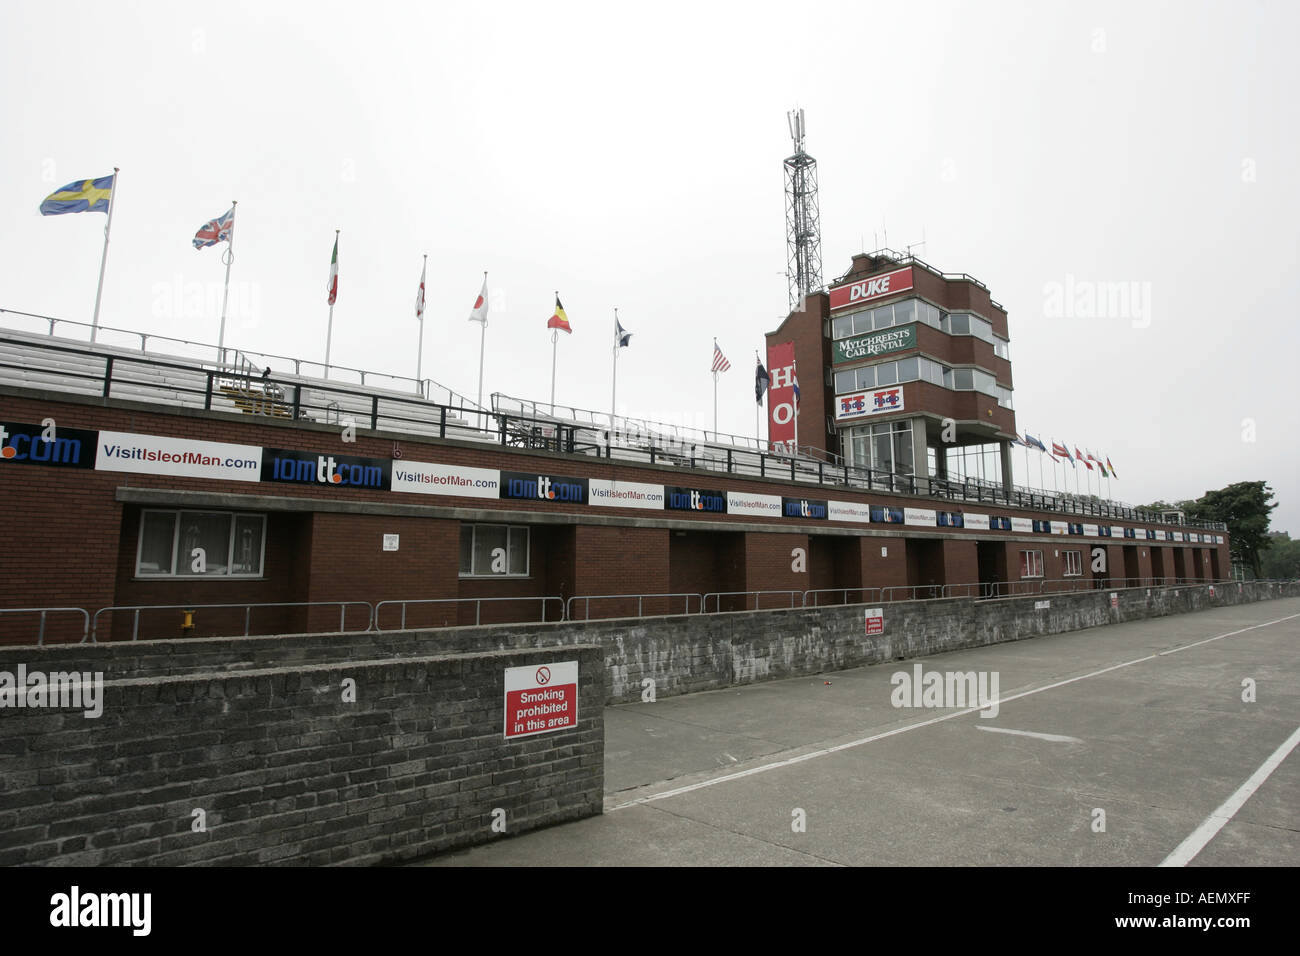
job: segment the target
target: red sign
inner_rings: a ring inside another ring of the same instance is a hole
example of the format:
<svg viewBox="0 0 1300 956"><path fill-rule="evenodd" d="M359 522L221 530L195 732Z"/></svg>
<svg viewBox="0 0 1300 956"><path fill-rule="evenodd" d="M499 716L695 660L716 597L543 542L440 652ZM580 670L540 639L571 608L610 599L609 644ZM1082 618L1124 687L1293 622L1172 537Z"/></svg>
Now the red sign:
<svg viewBox="0 0 1300 956"><path fill-rule="evenodd" d="M569 729L577 726L577 706L578 661L568 661L506 669L504 683L505 697L504 736L508 739Z"/></svg>
<svg viewBox="0 0 1300 956"><path fill-rule="evenodd" d="M769 443L771 447L794 446L797 434L795 421L796 411L794 395L795 359L793 341L775 345L769 344L767 350L767 367L770 376L768 413L769 421ZM816 379L814 385L820 384L820 369L813 369Z"/></svg>
<svg viewBox="0 0 1300 956"><path fill-rule="evenodd" d="M866 610L866 625L865 632L867 636L883 634L884 628L883 608L875 608Z"/></svg>
<svg viewBox="0 0 1300 956"><path fill-rule="evenodd" d="M836 288L829 290L829 302L831 311L850 307L912 289L913 285L912 267L906 267L892 272L864 279Z"/></svg>

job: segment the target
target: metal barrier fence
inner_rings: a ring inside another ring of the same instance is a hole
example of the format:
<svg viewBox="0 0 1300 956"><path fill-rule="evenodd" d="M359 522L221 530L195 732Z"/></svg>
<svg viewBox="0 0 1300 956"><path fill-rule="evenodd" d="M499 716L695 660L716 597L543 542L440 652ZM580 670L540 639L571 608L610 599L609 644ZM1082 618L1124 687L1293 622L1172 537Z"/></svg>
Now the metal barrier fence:
<svg viewBox="0 0 1300 956"><path fill-rule="evenodd" d="M0 614L39 614L38 645L43 645L45 632L47 613L76 613L81 615L83 619L83 631L81 643L85 643L90 629L90 616L85 609L77 607L45 607L41 608L0 608Z"/></svg>
<svg viewBox="0 0 1300 956"><path fill-rule="evenodd" d="M760 610L761 597L767 595L788 595L790 600L789 608L793 608L798 606L795 599L802 596L803 592L798 590L753 590L749 591L711 592L703 595L701 603L701 613L712 613L720 612L722 597L749 596L754 596L754 606L751 610ZM711 612L708 606L710 597L715 599L715 610Z"/></svg>
<svg viewBox="0 0 1300 956"><path fill-rule="evenodd" d="M803 606L810 607L826 606L820 602L820 596L824 594L840 594L844 597L838 604L860 603L865 604L881 600L881 588L833 588L831 589L814 589L805 591L803 595ZM859 601L848 601L849 593L861 594L863 598ZM811 604L809 600L810 594L812 598Z"/></svg>
<svg viewBox="0 0 1300 956"><path fill-rule="evenodd" d="M193 604L138 606L113 606L102 608L94 613L90 633L91 643L98 643L97 634L101 615L121 611L133 612L132 641L139 640L140 615L142 611L159 611L176 610L184 613L220 609L244 609L244 636L250 636L252 609L286 608L340 607L340 632L346 631L346 616L349 607L365 607L367 616L365 627L358 629L363 632L371 630L376 609L368 602L358 601L329 601L324 602L299 602L232 604Z"/></svg>
<svg viewBox="0 0 1300 956"><path fill-rule="evenodd" d="M691 592L678 592L674 593L640 594L594 595L571 596L568 600L565 607L565 620L590 620L590 606L592 601L630 600L637 599L637 617L646 616L643 609L645 600L682 598L683 609L681 613L691 614L691 598L696 599L696 612L702 611L703 599L702 594ZM575 602L583 602L583 618L575 617ZM670 609L661 614L666 615L679 613Z"/></svg>
<svg viewBox="0 0 1300 956"><path fill-rule="evenodd" d="M475 612L474 625L480 625L482 605L506 602L540 602L542 623L547 620L546 610L550 602L554 602L560 611L556 620L561 621L565 620L565 604L560 596L523 596L519 597L489 598L463 598L386 600L378 602L374 608L372 629L376 631L388 630L401 630L407 628L407 606L426 605L459 605L473 603ZM401 610L400 624L395 628L385 628L380 621L381 612L385 606L400 606ZM435 625L413 625L417 627L432 626L456 626L457 622L451 624Z"/></svg>

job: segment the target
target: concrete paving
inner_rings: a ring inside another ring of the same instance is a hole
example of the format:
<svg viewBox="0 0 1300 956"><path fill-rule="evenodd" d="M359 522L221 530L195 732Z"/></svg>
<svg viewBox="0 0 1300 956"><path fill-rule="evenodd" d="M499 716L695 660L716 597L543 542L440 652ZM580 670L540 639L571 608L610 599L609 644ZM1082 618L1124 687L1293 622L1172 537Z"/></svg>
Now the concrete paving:
<svg viewBox="0 0 1300 956"><path fill-rule="evenodd" d="M1300 725L1300 599L1287 599L1099 628L901 662L606 709L606 802L603 816L516 836L420 862L432 866L663 865L1157 865L1243 785ZM1300 865L1300 753L1297 747L1192 860L1191 865ZM998 673L1000 704L995 718L968 709L894 707L891 676L920 664L924 671ZM1244 678L1255 681L1256 702L1242 701Z"/></svg>

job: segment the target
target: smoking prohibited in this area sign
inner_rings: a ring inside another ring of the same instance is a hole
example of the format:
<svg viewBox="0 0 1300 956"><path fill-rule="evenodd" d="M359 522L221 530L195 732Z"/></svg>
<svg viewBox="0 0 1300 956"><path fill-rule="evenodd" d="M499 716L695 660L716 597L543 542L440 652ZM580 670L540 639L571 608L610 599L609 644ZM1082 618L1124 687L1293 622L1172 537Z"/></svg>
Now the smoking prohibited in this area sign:
<svg viewBox="0 0 1300 956"><path fill-rule="evenodd" d="M504 735L507 739L574 728L577 723L577 705L578 661L567 661L521 667L507 668L504 673L505 712L504 717Z"/></svg>

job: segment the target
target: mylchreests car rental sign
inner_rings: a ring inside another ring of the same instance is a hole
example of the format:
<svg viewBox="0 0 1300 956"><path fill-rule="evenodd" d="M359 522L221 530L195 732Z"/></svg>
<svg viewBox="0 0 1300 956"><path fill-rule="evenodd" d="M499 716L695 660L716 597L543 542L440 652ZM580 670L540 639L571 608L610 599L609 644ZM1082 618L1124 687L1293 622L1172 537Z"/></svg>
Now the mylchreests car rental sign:
<svg viewBox="0 0 1300 956"><path fill-rule="evenodd" d="M834 364L876 357L917 347L916 324L912 324L886 329L861 336L837 340L834 344Z"/></svg>

